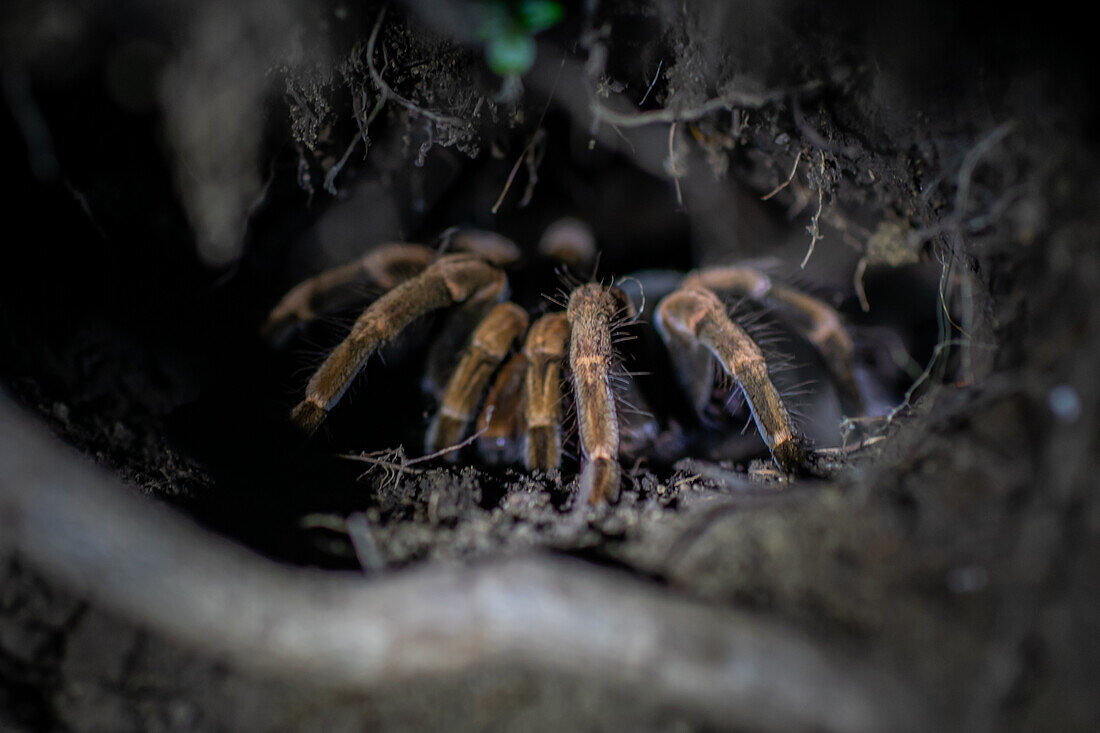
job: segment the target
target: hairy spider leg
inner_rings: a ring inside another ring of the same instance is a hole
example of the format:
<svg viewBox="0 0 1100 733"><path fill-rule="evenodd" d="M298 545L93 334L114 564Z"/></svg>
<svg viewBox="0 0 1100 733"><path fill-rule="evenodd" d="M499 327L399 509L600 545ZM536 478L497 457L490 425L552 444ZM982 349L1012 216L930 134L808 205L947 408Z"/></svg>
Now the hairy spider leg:
<svg viewBox="0 0 1100 733"><path fill-rule="evenodd" d="M706 347L721 365L725 372L734 378L741 387L758 430L778 467L789 474L806 464L802 438L793 425L789 412L768 374L768 366L759 347L744 330L730 319L723 304L713 292L707 289L693 289L683 288L663 298L657 307L655 320L658 330L670 349L680 348L685 342L694 341Z"/></svg>
<svg viewBox="0 0 1100 733"><path fill-rule="evenodd" d="M310 320L323 313L353 304L362 299L362 292L366 287L386 291L420 273L437 258L439 252L427 246L411 243L387 243L378 246L351 262L322 272L299 283L286 293L269 314L261 329L261 336L271 340L278 340L292 327ZM453 251L474 254L496 266L503 267L519 261L521 254L514 242L496 233L470 229L455 229L446 237Z"/></svg>
<svg viewBox="0 0 1100 733"><path fill-rule="evenodd" d="M532 325L524 346L524 352L528 365L524 381L524 401L526 432L524 451L525 467L529 470L557 471L561 461L561 411L562 393L561 380L563 363L567 355L570 336L570 325L565 312L554 312L542 316Z"/></svg>
<svg viewBox="0 0 1100 733"><path fill-rule="evenodd" d="M484 319L495 302L491 300L485 301L471 300L455 308L447 314L440 329L431 342L428 352L422 388L438 402L442 402L451 375L474 330ZM518 262L521 256L518 246L511 240L493 232L455 227L441 235L443 249L472 254L498 267L504 267ZM506 289L496 300L503 301L510 296Z"/></svg>
<svg viewBox="0 0 1100 733"><path fill-rule="evenodd" d="M435 401L442 403L450 379L467 346L474 331L499 301L506 300L511 294L506 287L495 300L480 300L472 299L449 310L442 319L442 325L433 335L427 354L421 386L424 392L431 395Z"/></svg>
<svg viewBox="0 0 1100 733"><path fill-rule="evenodd" d="M486 463L498 465L517 463L523 457L524 413L524 385L528 367L528 360L522 352L517 352L510 357L500 369L487 394L477 422L478 444L478 453Z"/></svg>
<svg viewBox="0 0 1100 733"><path fill-rule="evenodd" d="M588 224L576 218L565 217L550 224L544 232L538 244L539 255L545 258L563 264L574 272L582 272L590 269L596 258L598 252L594 234Z"/></svg>
<svg viewBox="0 0 1100 733"><path fill-rule="evenodd" d="M436 257L436 253L430 248L417 244L390 243L379 246L350 263L324 271L298 284L285 294L270 312L261 328L261 335L268 340L277 340L295 326L310 320L320 314L353 304L360 299L364 288L372 287L386 291L422 272Z"/></svg>
<svg viewBox="0 0 1100 733"><path fill-rule="evenodd" d="M854 356L855 350L852 338L844 327L839 312L818 299L784 286L774 285L768 297L768 302L777 306L779 311L790 314L787 319L796 330L819 351L835 385L845 413L856 416L866 414L866 406L855 376Z"/></svg>
<svg viewBox="0 0 1100 733"><path fill-rule="evenodd" d="M845 411L855 415L865 414L865 404L855 378L853 341L844 326L840 314L833 308L819 299L783 285L773 283L770 277L749 267L720 266L695 271L684 278L683 288L704 288L720 294L729 293L746 297L762 305L771 307L798 333L815 347L822 357Z"/></svg>
<svg viewBox="0 0 1100 733"><path fill-rule="evenodd" d="M426 448L429 453L435 453L462 440L493 374L513 345L527 329L529 321L526 311L511 302L495 305L471 334L470 340L447 384L441 405L430 425L426 439ZM455 460L458 456L453 452L448 455L449 460Z"/></svg>
<svg viewBox="0 0 1100 733"><path fill-rule="evenodd" d="M615 360L612 331L617 318L624 312L634 313L629 299L620 289L589 282L575 289L569 298L567 315L571 329L569 362L573 378L577 419L583 462L579 485L579 496L591 504L618 500L621 471L618 459L620 437L616 398L613 386L613 367Z"/></svg>
<svg viewBox="0 0 1100 733"><path fill-rule="evenodd" d="M650 410L644 397L630 374L624 373L617 376L613 375L613 386L618 391L617 400L619 408L620 453L627 458L639 456L652 447L659 438L660 428L656 418Z"/></svg>
<svg viewBox="0 0 1100 733"><path fill-rule="evenodd" d="M507 280L503 271L474 255L456 254L440 257L419 275L396 286L370 305L357 320L345 340L335 347L309 381L304 399L293 409L290 419L304 431L312 433L341 398L367 360L382 344L391 340L417 318L435 310L471 300L496 301L507 288Z"/></svg>

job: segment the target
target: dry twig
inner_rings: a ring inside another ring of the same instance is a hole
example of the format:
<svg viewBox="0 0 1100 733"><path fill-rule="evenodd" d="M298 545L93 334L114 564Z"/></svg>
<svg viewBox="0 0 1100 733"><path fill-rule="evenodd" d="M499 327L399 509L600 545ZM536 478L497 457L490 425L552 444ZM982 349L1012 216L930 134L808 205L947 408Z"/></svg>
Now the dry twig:
<svg viewBox="0 0 1100 733"><path fill-rule="evenodd" d="M823 184L819 184L817 191L818 195L818 205L816 211L811 220L810 225L806 228L807 232L811 234L811 240L806 253L799 267L804 269L814 251L816 243L821 237L819 226L819 222L823 206Z"/></svg>
<svg viewBox="0 0 1100 733"><path fill-rule="evenodd" d="M511 186L520 166L528 157L542 129L542 125L557 88L558 83L565 65L565 55L563 54L561 63L545 104L534 131L514 165L498 198L491 209L491 213L496 214L501 206L506 195ZM532 182L529 186L529 191L534 187Z"/></svg>
<svg viewBox="0 0 1100 733"><path fill-rule="evenodd" d="M638 103L639 108L643 105L652 91L659 77L660 71L663 63L663 59L660 59L656 71L650 84L642 98Z"/></svg>
<svg viewBox="0 0 1100 733"><path fill-rule="evenodd" d="M673 122L669 127L668 144L668 149L669 153L668 162L669 173L674 181L678 208L683 210L683 199L680 178L682 174L677 165L674 146L677 123Z"/></svg>
<svg viewBox="0 0 1100 733"><path fill-rule="evenodd" d="M786 180L777 185L773 190L761 197L761 200L767 200L773 197L788 186L795 177L801 158L805 151L804 149L800 149L797 153L789 175Z"/></svg>
<svg viewBox="0 0 1100 733"><path fill-rule="evenodd" d="M459 442L434 452L412 459L406 458L404 446L400 445L395 448L360 454L340 454L336 457L369 464L373 467L379 467L386 471L387 476L386 481L392 481L394 489L400 486L400 477L405 474L414 475L420 475L424 473L425 469L410 468L414 465L431 461L442 457L459 450L471 444L479 438L489 428L485 427Z"/></svg>
<svg viewBox="0 0 1100 733"><path fill-rule="evenodd" d="M653 124L683 122L696 120L714 112L733 108L748 109L757 109L781 101L791 95L810 93L821 88L824 84L819 81L813 81L791 88L760 93L747 92L740 90L732 90L711 99L696 107L679 110L673 109L664 109L633 113L621 113L610 109L593 99L591 106L593 115L597 120L624 127L635 127Z"/></svg>

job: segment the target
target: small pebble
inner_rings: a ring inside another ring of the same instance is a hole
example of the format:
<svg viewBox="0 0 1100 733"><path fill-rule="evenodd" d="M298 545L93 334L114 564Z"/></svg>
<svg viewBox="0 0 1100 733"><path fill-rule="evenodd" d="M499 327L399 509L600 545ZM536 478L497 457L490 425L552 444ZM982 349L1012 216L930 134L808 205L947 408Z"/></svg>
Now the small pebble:
<svg viewBox="0 0 1100 733"><path fill-rule="evenodd" d="M1065 384L1052 387L1048 396L1048 407L1058 421L1064 423L1074 423L1081 415L1081 401L1075 389Z"/></svg>
<svg viewBox="0 0 1100 733"><path fill-rule="evenodd" d="M988 584L988 574L984 568L976 565L971 565L955 568L948 572L946 579L947 586L950 591L957 594L961 594L977 592L985 588Z"/></svg>

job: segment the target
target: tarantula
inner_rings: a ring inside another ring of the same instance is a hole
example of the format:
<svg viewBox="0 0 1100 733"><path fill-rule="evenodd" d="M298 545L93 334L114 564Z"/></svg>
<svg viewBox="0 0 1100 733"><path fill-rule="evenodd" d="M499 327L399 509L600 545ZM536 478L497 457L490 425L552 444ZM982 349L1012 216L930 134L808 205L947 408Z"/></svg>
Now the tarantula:
<svg viewBox="0 0 1100 733"><path fill-rule="evenodd" d="M361 315L308 381L303 399L290 412L293 424L312 434L336 405L371 355L420 317L437 310L456 309L440 341L465 345L446 381L428 375L440 403L427 431L425 448L434 454L462 442L476 417L481 455L494 464L522 461L528 470L558 471L562 454L563 370L568 367L582 459L578 496L592 504L617 500L620 483L620 401L616 392L634 388L617 367L616 332L636 320L638 310L620 286L588 282L574 286L561 303L566 310L544 313L531 324L528 313L510 300L505 266L519 260L519 249L507 239L487 232L465 231L447 237L452 251L442 254L419 244L390 244L377 248L356 261L308 279L289 291L270 313L263 330L273 337L339 302L351 282L370 283L385 290ZM680 380L701 411L709 399L713 383L713 361L741 388L758 430L779 469L790 474L807 466L808 447L770 376L766 358L754 339L734 320L718 295L733 295L772 307L821 353L847 411L863 410L853 371L853 344L836 311L820 300L776 283L753 268L725 266L691 272L661 295L653 321L670 354ZM575 265L592 257L595 242L585 226L575 220L562 220L546 231L539 252Z"/></svg>

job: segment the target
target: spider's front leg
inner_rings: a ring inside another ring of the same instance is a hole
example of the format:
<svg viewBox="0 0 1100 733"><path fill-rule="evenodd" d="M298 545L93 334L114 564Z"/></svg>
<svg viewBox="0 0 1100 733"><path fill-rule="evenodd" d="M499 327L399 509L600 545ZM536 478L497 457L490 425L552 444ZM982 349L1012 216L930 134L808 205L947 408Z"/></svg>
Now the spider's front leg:
<svg viewBox="0 0 1100 733"><path fill-rule="evenodd" d="M580 480L580 496L595 504L605 500L615 501L619 494L621 469L618 461L619 443L619 421L612 381L612 369L615 358L612 333L616 320L633 315L633 309L627 296L618 288L589 283L574 290L569 299L567 315L571 330L569 359L572 373L581 448L584 458Z"/></svg>
<svg viewBox="0 0 1100 733"><path fill-rule="evenodd" d="M759 347L744 330L730 319L723 304L712 291L700 288L682 288L663 298L656 308L656 325L669 350L689 349L702 345L716 358L725 372L735 379L742 389L758 430L778 467L789 474L805 466L806 458L802 437L795 428L778 390L770 379L766 361Z"/></svg>
<svg viewBox="0 0 1100 733"><path fill-rule="evenodd" d="M507 280L504 272L477 256L464 254L442 256L415 277L399 284L370 305L356 321L347 337L328 356L309 381L304 399L293 409L290 419L304 431L312 433L341 398L370 355L405 329L413 320L432 311L470 300L496 301L507 291Z"/></svg>
<svg viewBox="0 0 1100 733"><path fill-rule="evenodd" d="M561 379L562 365L567 354L570 337L570 325L565 313L557 312L544 315L532 325L524 346L524 353L528 365L524 382L525 421L527 426L524 454L525 466L528 470L556 471L561 466Z"/></svg>
<svg viewBox="0 0 1100 733"><path fill-rule="evenodd" d="M478 443L478 454L489 465L505 465L521 461L524 430L524 384L529 364L523 352L514 354L504 363L487 394L477 423Z"/></svg>
<svg viewBox="0 0 1100 733"><path fill-rule="evenodd" d="M431 424L426 439L427 450L433 453L456 444L462 439L475 412L479 401L493 374L516 340L527 330L529 320L525 310L511 302L495 305L474 330L469 342L447 384L440 407ZM457 456L452 452L448 457L452 460Z"/></svg>

